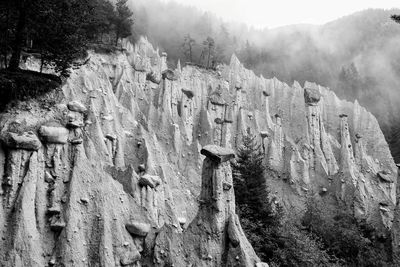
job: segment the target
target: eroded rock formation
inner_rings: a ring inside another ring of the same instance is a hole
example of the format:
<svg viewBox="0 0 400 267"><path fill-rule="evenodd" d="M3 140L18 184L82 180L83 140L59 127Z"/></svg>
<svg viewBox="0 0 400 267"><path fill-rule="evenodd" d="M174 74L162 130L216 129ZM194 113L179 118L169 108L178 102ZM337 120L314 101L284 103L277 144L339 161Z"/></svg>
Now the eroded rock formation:
<svg viewBox="0 0 400 267"><path fill-rule="evenodd" d="M240 225L238 217L235 213L235 201L232 183L232 173L229 161L234 156L234 152L214 145L207 146L200 152L207 157L204 161L202 171L202 184L200 198L199 197L200 207L198 213L189 225L185 227L182 233L166 224L161 230L155 241L156 245L154 250L156 261L156 266L255 266L256 263L260 262L249 242L248 242Z"/></svg>
<svg viewBox="0 0 400 267"><path fill-rule="evenodd" d="M221 66L216 72L189 65L175 70L168 69L165 52L161 55L144 38L135 45L124 43L125 51L107 55L91 53L86 64L73 72L61 89L38 99L20 103L0 116L0 130L2 145L0 152L0 177L2 186L0 200L0 266L164 266L185 266L191 262L204 266L253 266L259 261L244 235L234 211L234 196L229 161L232 156L227 150L240 144L241 136L248 130L257 135L263 146L271 191L285 208L301 211L305 195L316 194L323 198L339 198L352 207L357 218L367 220L385 235L398 228L399 210L394 211L396 203L397 169L375 118L358 104L339 100L331 90L309 83L290 86L275 79L265 79L244 68L234 55L229 66ZM398 244L398 232L393 231L393 243ZM50 107L46 104L54 100L58 102Z"/></svg>

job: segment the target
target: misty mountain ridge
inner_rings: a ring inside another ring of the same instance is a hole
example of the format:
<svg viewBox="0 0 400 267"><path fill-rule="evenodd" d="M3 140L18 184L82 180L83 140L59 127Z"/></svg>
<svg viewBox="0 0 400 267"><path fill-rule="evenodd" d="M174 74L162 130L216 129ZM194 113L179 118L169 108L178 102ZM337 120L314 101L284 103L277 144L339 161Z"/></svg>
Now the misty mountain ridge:
<svg viewBox="0 0 400 267"><path fill-rule="evenodd" d="M396 127L400 121L397 115L400 111L400 99L398 90L400 83L400 26L390 19L391 14L400 14L400 9L369 9L351 14L322 25L301 24L291 25L270 29L256 29L245 24L227 23L213 14L172 2L162 2L158 0L134 1L130 3L135 15L135 24L134 29L136 36L146 35L152 43L168 53L169 65L174 67L179 59L182 62L193 61L204 65L201 59L205 48L203 42L208 37L215 39L215 61L228 64L233 53L246 67L267 78L275 77L289 84L298 81L302 86L307 80L330 88L341 98L351 101L358 99L361 105L366 106L377 118L391 147L394 157L398 159L396 135L398 131ZM194 40L192 60L188 59L183 48L185 38L188 34Z"/></svg>

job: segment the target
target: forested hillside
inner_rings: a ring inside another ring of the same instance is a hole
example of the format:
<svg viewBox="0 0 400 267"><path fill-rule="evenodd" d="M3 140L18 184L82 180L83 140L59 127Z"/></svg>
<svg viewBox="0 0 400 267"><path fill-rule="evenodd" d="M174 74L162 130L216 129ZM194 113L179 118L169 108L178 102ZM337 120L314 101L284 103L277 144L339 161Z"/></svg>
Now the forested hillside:
<svg viewBox="0 0 400 267"><path fill-rule="evenodd" d="M133 13L126 4L128 0L118 0L114 5L107 0L62 0L58 1L44 0L19 0L15 1L7 0L0 2L0 110L7 109L7 105L15 100L25 100L29 98L36 98L57 88L62 82L62 78L68 77L72 69L83 65L88 62L87 49L94 49L98 52L112 51L119 49L118 45L120 40L131 35L133 22L132 17ZM26 63L28 59L35 58L34 62L39 63L33 70L26 70Z"/></svg>
<svg viewBox="0 0 400 267"><path fill-rule="evenodd" d="M132 19L132 12L126 4L127 0L117 0L115 6L107 0L79 0L62 0L58 1L42 0L35 1L31 0L19 0L15 1L5 0L0 3L0 68L16 71L20 68L21 60L25 61L28 56L36 56L41 62L40 72L45 67L51 68L57 73L67 77L70 69L79 58L83 58L90 45L97 44L118 44L118 41L131 35Z"/></svg>
<svg viewBox="0 0 400 267"><path fill-rule="evenodd" d="M356 99L376 116L391 146L392 151L397 161L400 160L400 153L397 135L400 122L397 115L400 111L400 96L399 92L400 82L400 26L390 19L391 14L400 14L400 10L386 10L370 9L347 16L321 26L307 25L295 25L272 29L254 29L243 24L227 23L212 14L171 2L163 2L159 0L138 0L129 2L135 15L134 36L147 35L151 41L169 54L170 64L174 66L179 58L183 62L188 61L208 67L212 67L220 62L228 63L234 52L246 66L267 78L275 77L290 84L296 79L302 84L307 80L329 87L341 97L352 101Z"/></svg>

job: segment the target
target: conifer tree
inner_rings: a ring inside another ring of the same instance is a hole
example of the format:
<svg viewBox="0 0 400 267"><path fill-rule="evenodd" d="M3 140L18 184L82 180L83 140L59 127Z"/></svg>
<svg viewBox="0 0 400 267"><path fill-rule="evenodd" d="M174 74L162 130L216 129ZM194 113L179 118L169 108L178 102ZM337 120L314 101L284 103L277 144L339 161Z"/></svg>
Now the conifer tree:
<svg viewBox="0 0 400 267"><path fill-rule="evenodd" d="M49 65L62 75L68 75L69 69L79 57L85 55L88 43L94 41L103 34L115 30L117 38L124 38L130 34L131 20L132 13L126 5L126 0L119 0L115 7L107 0L16 0L5 0L0 2L0 46L2 58L1 67L8 67L12 71L18 70L20 64L21 56L24 51L40 54L42 66Z"/></svg>
<svg viewBox="0 0 400 267"><path fill-rule="evenodd" d="M125 38L131 35L132 31L131 29L133 22L132 18L133 13L129 8L126 3L127 3L127 0L118 0L116 4L116 15L114 20L116 36L115 45L117 45L120 38Z"/></svg>
<svg viewBox="0 0 400 267"><path fill-rule="evenodd" d="M103 42L103 36L109 33L115 29L113 23L115 19L116 14L114 6L110 1L106 0L93 0L92 8L93 12L92 16L90 16L90 20L85 20L87 21L85 27L87 35L90 39L98 41Z"/></svg>
<svg viewBox="0 0 400 267"><path fill-rule="evenodd" d="M182 47L184 54L186 58L189 62L193 62L193 49L196 44L196 40L193 38L192 38L190 34L188 34L184 36L184 41L182 45Z"/></svg>
<svg viewBox="0 0 400 267"><path fill-rule="evenodd" d="M242 204L246 205L249 211L249 215L255 219L260 219L264 222L270 224L274 223L275 215L272 202L269 196L269 193L264 174L265 169L263 165L263 160L264 156L261 147L257 142L255 136L249 133L243 136L242 143L238 150L238 159L236 164L234 167L234 182L238 188L237 190L239 206Z"/></svg>
<svg viewBox="0 0 400 267"><path fill-rule="evenodd" d="M256 137L249 132L243 136L241 145L238 149L236 162L233 166L233 178L237 211L243 228L249 240L252 244L258 255L265 260L272 258L273 252L276 248L276 244L275 240L279 229L282 215L282 209L279 205L275 205L272 198L270 197L265 175L265 169L263 165L263 155L261 147L257 144Z"/></svg>
<svg viewBox="0 0 400 267"><path fill-rule="evenodd" d="M16 70L19 68L19 64L23 45L27 23L28 18L33 4L33 0L16 0L15 3L14 10L17 14L16 26L15 27L14 41L12 45L12 55L10 61L9 68L12 70Z"/></svg>
<svg viewBox="0 0 400 267"><path fill-rule="evenodd" d="M54 67L55 71L64 76L69 75L69 69L72 65L75 59L85 54L87 48L86 46L90 39L87 33L86 21L91 21L95 14L93 3L91 0L62 0L56 1L42 0L38 0L35 11L30 19L31 21L29 29L35 33L33 37L34 41L33 48L37 50L41 55L42 65L49 65Z"/></svg>
<svg viewBox="0 0 400 267"><path fill-rule="evenodd" d="M12 26L16 20L16 15L17 15L15 6L16 2L11 0L4 0L0 2L0 52L1 50L0 68L8 68L9 55L12 50L12 42L14 31Z"/></svg>
<svg viewBox="0 0 400 267"><path fill-rule="evenodd" d="M206 37L208 38L204 41L203 42L204 49L202 55L203 53L203 58L206 54L207 55L206 66L204 67L209 68L210 66L210 61L214 55L215 51L215 40L211 37Z"/></svg>

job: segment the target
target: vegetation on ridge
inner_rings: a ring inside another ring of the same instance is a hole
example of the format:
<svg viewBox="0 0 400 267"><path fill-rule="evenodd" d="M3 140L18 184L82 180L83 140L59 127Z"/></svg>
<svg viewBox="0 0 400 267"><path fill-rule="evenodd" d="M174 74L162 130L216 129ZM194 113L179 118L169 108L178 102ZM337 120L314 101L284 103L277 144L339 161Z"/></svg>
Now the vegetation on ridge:
<svg viewBox="0 0 400 267"><path fill-rule="evenodd" d="M120 39L130 35L133 22L131 18L133 14L126 4L127 0L118 0L115 6L106 0L61 0L57 1L47 0L40 0L36 1L30 0L5 0L0 3L0 45L1 58L0 65L12 71L19 69L22 59L26 59L28 55L36 54L41 62L41 71L45 65L63 76L68 76L69 70L74 64L77 59L85 56L88 44L92 42L103 42L106 35L110 41L110 36L114 36L115 44Z"/></svg>
<svg viewBox="0 0 400 267"><path fill-rule="evenodd" d="M109 49L118 44L119 39L130 36L133 23L132 17L133 13L126 4L128 0L118 0L115 6L107 0L23 0L5 0L0 2L0 70L0 103L3 107L12 100L20 100L32 97L37 97L58 87L61 83L61 79L52 74L41 74L44 68L48 68L50 72L65 77L69 75L70 69L81 64L77 60L86 57L88 48L106 45ZM31 56L40 59L40 73L22 70L19 67Z"/></svg>

